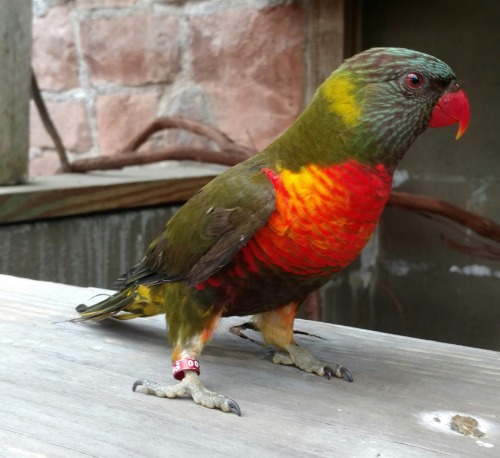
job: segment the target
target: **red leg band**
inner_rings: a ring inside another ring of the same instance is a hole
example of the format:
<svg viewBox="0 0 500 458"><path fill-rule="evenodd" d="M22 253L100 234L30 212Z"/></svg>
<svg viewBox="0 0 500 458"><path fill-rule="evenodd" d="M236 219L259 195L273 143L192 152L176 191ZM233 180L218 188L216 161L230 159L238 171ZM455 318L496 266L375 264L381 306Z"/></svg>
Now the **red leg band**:
<svg viewBox="0 0 500 458"><path fill-rule="evenodd" d="M200 366L198 360L190 358L184 358L178 360L173 363L172 367L173 371L173 375L176 380L182 380L184 377L184 370L191 370L195 371L199 376L200 372Z"/></svg>

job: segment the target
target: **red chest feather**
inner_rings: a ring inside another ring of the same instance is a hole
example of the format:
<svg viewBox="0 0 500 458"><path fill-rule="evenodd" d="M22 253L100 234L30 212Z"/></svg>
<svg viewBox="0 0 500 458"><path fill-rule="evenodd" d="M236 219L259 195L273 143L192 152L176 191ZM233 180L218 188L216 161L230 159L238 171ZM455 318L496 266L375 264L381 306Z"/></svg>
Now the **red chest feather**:
<svg viewBox="0 0 500 458"><path fill-rule="evenodd" d="M351 161L325 168L312 165L305 167L299 172L284 170L278 174L270 170L264 170L273 183L276 193L276 208L268 222L250 241L240 254L246 262L250 270L258 269L258 264L276 265L287 272L302 275L330 275L346 266L356 258L371 236L389 196L393 175L382 166L371 167Z"/></svg>

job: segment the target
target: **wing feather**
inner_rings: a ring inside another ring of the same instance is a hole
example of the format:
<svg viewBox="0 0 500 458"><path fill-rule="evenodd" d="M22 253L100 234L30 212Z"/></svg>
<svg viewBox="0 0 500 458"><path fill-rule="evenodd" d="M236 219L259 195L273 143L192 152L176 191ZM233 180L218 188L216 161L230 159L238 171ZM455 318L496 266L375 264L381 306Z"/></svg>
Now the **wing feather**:
<svg viewBox="0 0 500 458"><path fill-rule="evenodd" d="M262 167L257 158L252 158L220 175L194 195L170 220L160 235L149 247L143 260L116 281L116 286L123 289L133 284L154 284L184 280L195 285L205 280L228 264L239 251L268 220L275 207L275 194L272 184L265 174L261 172Z"/></svg>

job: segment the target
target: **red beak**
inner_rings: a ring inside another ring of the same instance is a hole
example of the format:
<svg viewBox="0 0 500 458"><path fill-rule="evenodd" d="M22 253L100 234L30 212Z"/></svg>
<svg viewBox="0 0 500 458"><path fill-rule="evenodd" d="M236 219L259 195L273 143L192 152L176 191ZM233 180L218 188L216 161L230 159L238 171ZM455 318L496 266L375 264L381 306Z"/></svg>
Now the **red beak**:
<svg viewBox="0 0 500 458"><path fill-rule="evenodd" d="M469 102L463 90L460 89L454 92L446 92L438 101L433 110L429 123L429 127L442 127L451 125L459 122L459 128L456 137L457 140L464 134L468 126L470 117L470 109Z"/></svg>

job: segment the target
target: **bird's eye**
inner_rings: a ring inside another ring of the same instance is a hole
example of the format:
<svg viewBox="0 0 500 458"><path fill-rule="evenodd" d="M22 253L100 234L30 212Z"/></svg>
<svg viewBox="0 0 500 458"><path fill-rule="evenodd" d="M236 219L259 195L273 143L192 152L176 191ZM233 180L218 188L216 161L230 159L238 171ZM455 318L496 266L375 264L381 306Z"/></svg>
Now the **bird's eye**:
<svg viewBox="0 0 500 458"><path fill-rule="evenodd" d="M424 79L423 75L417 72L411 72L406 75L405 79L405 83L409 88L413 89L417 89L421 87L424 83Z"/></svg>

